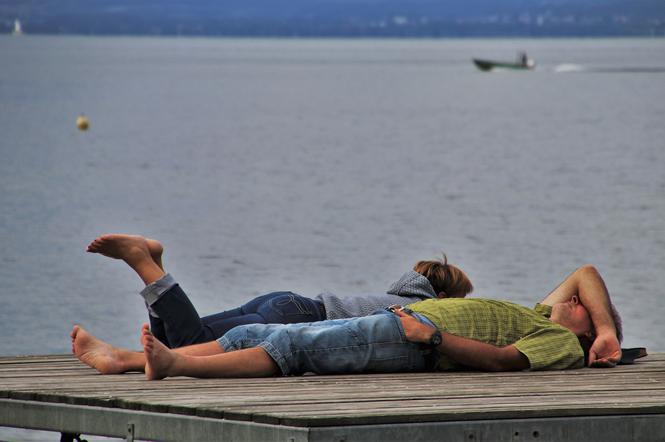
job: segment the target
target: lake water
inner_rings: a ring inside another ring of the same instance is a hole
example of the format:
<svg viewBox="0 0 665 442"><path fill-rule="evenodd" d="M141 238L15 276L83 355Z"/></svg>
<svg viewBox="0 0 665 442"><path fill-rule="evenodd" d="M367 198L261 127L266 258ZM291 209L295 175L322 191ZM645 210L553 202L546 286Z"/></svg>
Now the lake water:
<svg viewBox="0 0 665 442"><path fill-rule="evenodd" d="M500 298L530 305L542 298L576 267L589 262L598 266L624 319L625 346L645 346L652 351L665 351L665 222L665 39L541 40L283 40L0 36L0 297L0 355L68 352L71 325L79 322L99 336L121 346L136 348L145 310L138 294L142 283L123 263L83 252L88 242L102 232L136 233L160 239L166 247L165 264L189 294L202 315L238 305L263 292L288 289L310 296L324 290L345 293L381 291L418 260L432 258L444 251L470 275L476 287L474 296ZM535 72L478 72L470 57L513 59L517 50L527 50L539 63ZM77 131L74 120L82 112L90 118L90 131Z"/></svg>

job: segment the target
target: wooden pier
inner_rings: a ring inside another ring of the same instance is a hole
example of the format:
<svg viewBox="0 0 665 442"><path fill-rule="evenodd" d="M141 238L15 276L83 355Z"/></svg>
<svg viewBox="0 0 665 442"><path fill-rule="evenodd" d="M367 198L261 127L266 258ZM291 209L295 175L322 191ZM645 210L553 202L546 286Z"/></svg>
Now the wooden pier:
<svg viewBox="0 0 665 442"><path fill-rule="evenodd" d="M548 372L489 373L470 372L288 377L252 379L214 379L171 378L149 383L141 373L101 376L69 355L10 357L0 358L0 425L53 431L68 434L99 435L135 440L210 441L383 441L575 441L665 441L665 354L654 354L631 364L609 369L588 369Z"/></svg>

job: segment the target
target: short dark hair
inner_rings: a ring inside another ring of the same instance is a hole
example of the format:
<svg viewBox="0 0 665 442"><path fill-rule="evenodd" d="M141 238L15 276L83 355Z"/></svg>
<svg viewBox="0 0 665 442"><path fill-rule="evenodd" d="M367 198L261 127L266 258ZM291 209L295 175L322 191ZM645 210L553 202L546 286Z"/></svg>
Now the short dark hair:
<svg viewBox="0 0 665 442"><path fill-rule="evenodd" d="M618 311L614 305L610 303L611 315L615 325L617 338L620 343L623 341L622 320L620 316Z"/></svg>
<svg viewBox="0 0 665 442"><path fill-rule="evenodd" d="M415 264L413 270L423 275L428 279L437 295L442 294L446 297L454 297L461 298L473 291L473 286L469 278L461 269L454 265L448 263L447 257L444 253L441 259L420 261Z"/></svg>
<svg viewBox="0 0 665 442"><path fill-rule="evenodd" d="M588 366L590 349L593 343L593 340L586 336L578 336L578 339L584 353L584 367Z"/></svg>

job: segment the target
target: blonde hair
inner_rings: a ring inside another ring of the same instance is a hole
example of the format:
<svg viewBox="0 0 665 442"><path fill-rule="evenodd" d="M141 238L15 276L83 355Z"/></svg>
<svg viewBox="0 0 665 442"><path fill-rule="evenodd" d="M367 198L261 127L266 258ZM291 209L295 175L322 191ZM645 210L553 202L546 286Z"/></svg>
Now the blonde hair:
<svg viewBox="0 0 665 442"><path fill-rule="evenodd" d="M473 291L473 286L467 275L459 268L447 262L447 256L443 253L443 258L435 260L425 260L417 262L414 266L413 270L423 275L428 279L438 297L458 298L462 298Z"/></svg>

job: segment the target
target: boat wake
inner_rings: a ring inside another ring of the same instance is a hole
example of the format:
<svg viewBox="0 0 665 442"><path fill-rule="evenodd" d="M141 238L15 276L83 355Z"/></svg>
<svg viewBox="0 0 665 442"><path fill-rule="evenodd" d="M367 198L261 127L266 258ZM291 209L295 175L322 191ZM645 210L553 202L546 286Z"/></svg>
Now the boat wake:
<svg viewBox="0 0 665 442"><path fill-rule="evenodd" d="M616 73L665 73L665 67L657 66L629 66L625 67L616 67L600 68L596 68L592 69L593 72Z"/></svg>
<svg viewBox="0 0 665 442"><path fill-rule="evenodd" d="M587 67L576 64L559 64L554 68L554 72L559 73L584 72L605 73L665 73L665 67L657 66L630 66L608 67Z"/></svg>
<svg viewBox="0 0 665 442"><path fill-rule="evenodd" d="M561 64L557 65L554 69L554 72L559 73L580 72L587 70L582 66L577 64L566 63L568 64Z"/></svg>

